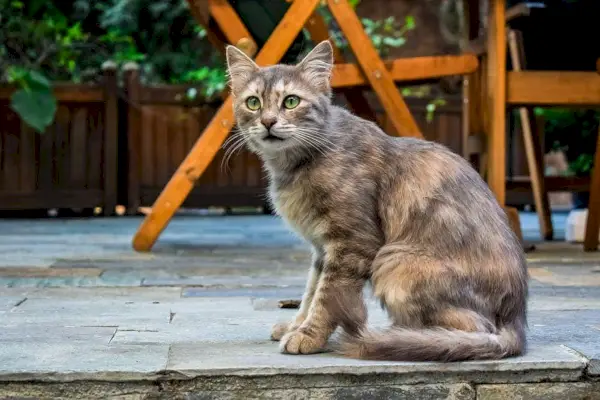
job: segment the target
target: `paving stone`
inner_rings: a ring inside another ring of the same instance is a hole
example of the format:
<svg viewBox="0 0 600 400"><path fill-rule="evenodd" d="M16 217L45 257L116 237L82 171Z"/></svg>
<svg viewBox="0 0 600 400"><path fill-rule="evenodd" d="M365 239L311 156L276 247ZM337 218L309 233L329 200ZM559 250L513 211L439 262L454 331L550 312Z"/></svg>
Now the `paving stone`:
<svg viewBox="0 0 600 400"><path fill-rule="evenodd" d="M541 311L548 311L553 310L557 311L564 310L562 311L573 310L600 310L600 297L596 298L573 298L564 296L562 297L536 296L535 294L530 297L528 306L530 311L532 310Z"/></svg>
<svg viewBox="0 0 600 400"><path fill-rule="evenodd" d="M86 287L84 288L41 288L26 291L20 288L0 288L0 295L22 293L32 299L60 300L81 301L95 301L103 299L125 299L125 301L140 301L144 300L157 301L178 300L181 296L181 289L172 287L151 288L131 287Z"/></svg>
<svg viewBox="0 0 600 400"><path fill-rule="evenodd" d="M509 399L538 400L596 400L600 399L600 382L573 383L553 383L519 384L489 385L481 385L477 387L477 400L505 400Z"/></svg>
<svg viewBox="0 0 600 400"><path fill-rule="evenodd" d="M570 310L565 312L547 311L530 312L528 319L529 328L528 333L528 339L530 343L563 344L570 342L582 343L593 342L600 342L600 333L593 327L598 323L600 312L597 310Z"/></svg>
<svg viewBox="0 0 600 400"><path fill-rule="evenodd" d="M200 288L190 287L182 289L182 297L238 297L273 298L277 298L281 299L286 298L300 298L302 295L304 290L304 286L297 286L299 287L277 288L249 288L231 289L209 288Z"/></svg>
<svg viewBox="0 0 600 400"><path fill-rule="evenodd" d="M117 278L111 277L107 278L99 277L94 277L66 276L64 277L38 278L39 277L0 277L0 287L6 287L10 288L14 287L29 288L60 287L85 287L114 286L141 286L141 279L128 276L124 276Z"/></svg>
<svg viewBox="0 0 600 400"><path fill-rule="evenodd" d="M35 322L30 324L21 324L17 326L4 326L0 331L0 343L4 346L10 346L22 344L33 344L40 343L47 344L54 343L58 344L71 343L108 344L117 331L117 327L76 327L54 326L41 325Z"/></svg>
<svg viewBox="0 0 600 400"><path fill-rule="evenodd" d="M50 302L44 299L29 299L12 312L3 317L3 326L18 326L22 324L32 324L36 323L42 326L116 326L126 329L150 329L170 323L170 308L168 304L151 301L140 302L130 301L101 300L89 301L56 300Z"/></svg>
<svg viewBox="0 0 600 400"><path fill-rule="evenodd" d="M591 341L585 342L569 342L565 345L576 351L589 360L589 362L586 373L590 376L594 376L595 377L600 376L600 330L595 338Z"/></svg>
<svg viewBox="0 0 600 400"><path fill-rule="evenodd" d="M147 278L142 281L142 286L194 286L203 287L238 288L242 287L263 288L283 288L291 286L304 286L307 278L303 276L293 277L268 277L260 276L256 277L240 276L223 276L219 277L197 276L189 278Z"/></svg>
<svg viewBox="0 0 600 400"><path fill-rule="evenodd" d="M169 348L168 344L138 345L100 345L81 343L14 343L9 346L0 346L0 381L30 381L34 379L38 381L63 381L80 379L125 381L135 379L145 379L151 377L156 377L158 372L162 370L166 364Z"/></svg>
<svg viewBox="0 0 600 400"><path fill-rule="evenodd" d="M0 267L0 276L3 277L71 277L76 276L97 277L102 274L102 270L95 268L34 268L12 267Z"/></svg>
<svg viewBox="0 0 600 400"><path fill-rule="evenodd" d="M0 295L0 312L8 311L17 305L23 302L26 298L25 296L4 296Z"/></svg>

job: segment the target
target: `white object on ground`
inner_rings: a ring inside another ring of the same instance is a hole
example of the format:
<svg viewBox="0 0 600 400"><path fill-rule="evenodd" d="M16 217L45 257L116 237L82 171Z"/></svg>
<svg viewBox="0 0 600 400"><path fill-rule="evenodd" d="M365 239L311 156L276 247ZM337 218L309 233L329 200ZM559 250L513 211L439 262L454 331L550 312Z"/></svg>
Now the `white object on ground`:
<svg viewBox="0 0 600 400"><path fill-rule="evenodd" d="M586 224L588 213L588 209L573 209L569 214L566 221L565 233L565 237L567 242L576 242L580 243L583 242L585 234Z"/></svg>

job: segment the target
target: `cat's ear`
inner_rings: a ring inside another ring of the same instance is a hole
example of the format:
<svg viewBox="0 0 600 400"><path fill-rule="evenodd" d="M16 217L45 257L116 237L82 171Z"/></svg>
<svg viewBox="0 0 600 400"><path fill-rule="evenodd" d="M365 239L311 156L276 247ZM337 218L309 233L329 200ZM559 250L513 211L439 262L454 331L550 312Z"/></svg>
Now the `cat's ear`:
<svg viewBox="0 0 600 400"><path fill-rule="evenodd" d="M250 78L259 68L255 62L235 46L230 45L226 47L226 56L228 69L228 73L232 90L234 95L240 91Z"/></svg>
<svg viewBox="0 0 600 400"><path fill-rule="evenodd" d="M330 82L334 62L333 55L333 49L331 43L327 40L326 40L319 43L297 66L308 82L315 84L319 89L326 93L331 93Z"/></svg>

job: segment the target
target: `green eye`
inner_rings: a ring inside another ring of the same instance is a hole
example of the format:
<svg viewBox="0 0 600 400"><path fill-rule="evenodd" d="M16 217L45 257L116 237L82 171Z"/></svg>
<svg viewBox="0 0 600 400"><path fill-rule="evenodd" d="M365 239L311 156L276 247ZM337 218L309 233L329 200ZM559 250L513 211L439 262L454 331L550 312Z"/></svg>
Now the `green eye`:
<svg viewBox="0 0 600 400"><path fill-rule="evenodd" d="M261 108L261 104L259 99L255 96L250 96L252 97L248 97L246 101L246 105L250 110L255 111Z"/></svg>
<svg viewBox="0 0 600 400"><path fill-rule="evenodd" d="M293 109L297 107L298 106L300 102L300 98L294 95L290 95L285 98L283 103L285 108L288 109Z"/></svg>

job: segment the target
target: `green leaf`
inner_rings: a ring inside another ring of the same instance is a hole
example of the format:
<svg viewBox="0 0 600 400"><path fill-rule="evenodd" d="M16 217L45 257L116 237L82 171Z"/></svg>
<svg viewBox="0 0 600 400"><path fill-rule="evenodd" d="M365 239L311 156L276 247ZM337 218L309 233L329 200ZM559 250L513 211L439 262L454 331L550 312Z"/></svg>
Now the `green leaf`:
<svg viewBox="0 0 600 400"><path fill-rule="evenodd" d="M415 18L412 16L407 16L405 19L405 28L408 30L413 30L416 26Z"/></svg>
<svg viewBox="0 0 600 400"><path fill-rule="evenodd" d="M11 109L15 111L22 119L26 123L42 134L54 119L57 107L57 101L53 94L50 90L28 90L20 89L11 96Z"/></svg>
<svg viewBox="0 0 600 400"><path fill-rule="evenodd" d="M40 73L36 71L30 70L24 79L26 84L30 87L34 89L44 89L48 90L51 86L50 82L45 76Z"/></svg>
<svg viewBox="0 0 600 400"><path fill-rule="evenodd" d="M386 37L383 39L383 43L388 46L393 47L399 47L403 46L406 42L406 39L401 37L397 38L390 37Z"/></svg>
<svg viewBox="0 0 600 400"><path fill-rule="evenodd" d="M361 0L349 0L349 3L351 7L355 9L359 4L360 4Z"/></svg>

